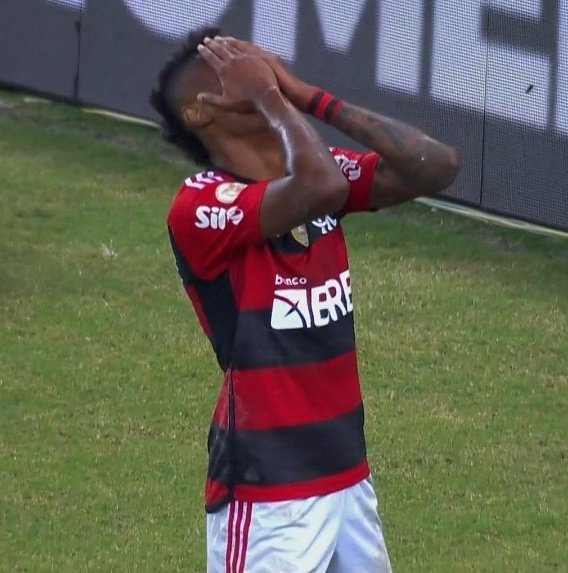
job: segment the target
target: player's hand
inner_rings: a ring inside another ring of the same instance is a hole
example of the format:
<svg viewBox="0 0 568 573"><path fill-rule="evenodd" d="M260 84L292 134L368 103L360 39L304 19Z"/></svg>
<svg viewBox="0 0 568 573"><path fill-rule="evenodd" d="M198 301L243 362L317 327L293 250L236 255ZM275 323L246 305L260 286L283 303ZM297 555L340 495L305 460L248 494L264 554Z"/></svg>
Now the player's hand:
<svg viewBox="0 0 568 573"><path fill-rule="evenodd" d="M302 111L306 111L313 95L315 88L302 80L293 73L283 59L276 55L264 49L249 42L231 37L223 37L218 39L219 42L238 50L242 53L256 56L262 58L270 67L278 79L278 84L282 92L293 105Z"/></svg>
<svg viewBox="0 0 568 573"><path fill-rule="evenodd" d="M211 93L200 93L197 97L198 101L227 111L245 113L253 111L258 108L266 94L274 89L278 90L278 82L275 74L268 64L258 55L243 52L225 42L215 39L206 38L198 48L199 54L204 60L215 72L220 82L223 91L222 95Z"/></svg>

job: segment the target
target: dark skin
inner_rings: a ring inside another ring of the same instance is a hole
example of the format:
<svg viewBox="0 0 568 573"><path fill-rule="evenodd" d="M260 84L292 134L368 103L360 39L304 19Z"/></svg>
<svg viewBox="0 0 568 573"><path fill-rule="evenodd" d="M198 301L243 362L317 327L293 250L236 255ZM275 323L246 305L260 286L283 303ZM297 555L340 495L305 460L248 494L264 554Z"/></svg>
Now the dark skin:
<svg viewBox="0 0 568 573"><path fill-rule="evenodd" d="M204 85L204 93L189 94L181 108L182 116L192 129L197 129L215 164L244 177L259 180L271 180L263 198L260 215L262 231L268 237L284 232L320 216L339 211L347 197L348 187L325 145L300 112L306 111L315 89L295 76L279 58L247 42L231 38L205 39L198 52L203 60L193 75L193 85ZM431 138L412 126L359 107L346 103L332 121L333 126L381 156L374 177L370 208L381 208L422 196L435 194L450 185L458 173L460 162L457 150ZM217 77L219 89L211 91L211 72Z"/></svg>
<svg viewBox="0 0 568 573"><path fill-rule="evenodd" d="M200 138L208 149L214 164L247 178L261 180L273 178L277 174L283 173L283 158L277 137L270 128L267 119L252 107L246 112L235 112L210 105L197 99L200 92L222 93L220 81L212 67L208 65L202 57L198 57L189 64L174 89L172 105L180 110L180 114L185 122L193 131L198 133ZM264 150L259 154L258 149Z"/></svg>
<svg viewBox="0 0 568 573"><path fill-rule="evenodd" d="M217 166L255 180L269 179L261 204L259 215L261 229L267 238L284 233L315 218L338 211L347 199L349 187L325 144L300 111L296 109L282 93L275 74L271 67L258 55L246 54L224 42L207 39L199 48L200 56L218 78L221 93L204 92L182 107L182 116L194 128L199 127L199 134ZM255 126L249 133L243 130L241 120Z"/></svg>

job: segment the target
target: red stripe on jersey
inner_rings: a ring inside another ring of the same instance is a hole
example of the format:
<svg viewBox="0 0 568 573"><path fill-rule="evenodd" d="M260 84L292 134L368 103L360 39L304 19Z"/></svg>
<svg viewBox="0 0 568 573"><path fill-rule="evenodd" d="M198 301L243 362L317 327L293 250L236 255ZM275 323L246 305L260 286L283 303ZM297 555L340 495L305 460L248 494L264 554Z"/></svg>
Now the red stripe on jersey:
<svg viewBox="0 0 568 573"><path fill-rule="evenodd" d="M208 509L215 507L215 509L218 509L218 504L222 501L227 499L229 491L227 485L221 482L207 478L205 484L205 497Z"/></svg>
<svg viewBox="0 0 568 573"><path fill-rule="evenodd" d="M368 464L366 459L357 465L341 473L301 482L270 486L235 485L234 492L234 498L243 501L271 502L325 495L351 486L368 477L370 472Z"/></svg>
<svg viewBox="0 0 568 573"><path fill-rule="evenodd" d="M364 460L358 464L340 473L299 482L269 486L235 485L233 499L250 502L273 502L294 499L303 499L308 497L324 495L350 487L368 477L370 473L368 462ZM227 490L223 483L207 478L206 485L206 507L208 511L214 510L222 500Z"/></svg>
<svg viewBox="0 0 568 573"><path fill-rule="evenodd" d="M237 429L267 429L311 423L336 417L352 410L362 401L357 375L356 351L350 351L324 362L291 366L233 371L233 388L235 399L235 419ZM228 406L227 376L212 418L220 426L226 427Z"/></svg>

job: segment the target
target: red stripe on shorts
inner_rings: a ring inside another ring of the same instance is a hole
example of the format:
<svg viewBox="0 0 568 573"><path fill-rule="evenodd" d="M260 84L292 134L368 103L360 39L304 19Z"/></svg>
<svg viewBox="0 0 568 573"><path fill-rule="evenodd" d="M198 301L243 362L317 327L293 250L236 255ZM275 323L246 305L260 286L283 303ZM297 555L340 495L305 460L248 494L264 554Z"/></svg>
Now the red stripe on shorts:
<svg viewBox="0 0 568 573"><path fill-rule="evenodd" d="M242 541L241 530L242 526L243 514L243 502L236 501L236 505L235 534L233 540L232 557L231 562L230 573L237 573L237 567L238 559Z"/></svg>
<svg viewBox="0 0 568 573"><path fill-rule="evenodd" d="M238 564L237 573L244 573L245 569L245 565L246 555L248 544L249 533L252 517L252 502L242 502L245 507L244 523L243 524L241 549Z"/></svg>
<svg viewBox="0 0 568 573"><path fill-rule="evenodd" d="M234 536L233 535L233 527L234 517L235 503L236 502L232 501L229 506L229 512L227 526L227 538L226 561L226 573L230 573L230 569L231 551L232 549Z"/></svg>
<svg viewBox="0 0 568 573"><path fill-rule="evenodd" d="M249 532L252 516L252 503L248 502L232 501L229 507L229 514L227 527L228 535L227 539L226 562L226 573L244 573Z"/></svg>

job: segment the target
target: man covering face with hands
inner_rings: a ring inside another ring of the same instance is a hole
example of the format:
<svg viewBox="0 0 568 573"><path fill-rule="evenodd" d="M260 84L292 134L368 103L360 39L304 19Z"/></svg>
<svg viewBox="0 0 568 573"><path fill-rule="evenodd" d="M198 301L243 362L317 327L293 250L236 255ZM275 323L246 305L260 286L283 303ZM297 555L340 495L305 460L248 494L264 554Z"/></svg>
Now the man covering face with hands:
<svg viewBox="0 0 568 573"><path fill-rule="evenodd" d="M208 572L270 573L289 572L374 573L391 571L377 510L377 501L367 462L354 332L351 279L341 221L350 213L375 210L443 190L454 180L460 163L457 151L406 124L353 105L296 77L279 58L245 41L219 36L219 30L205 29L192 33L182 48L163 69L151 102L162 117L165 136L203 166L203 171L185 180L173 201L166 221L179 273L203 329L210 340L223 374L208 439L209 461L206 484ZM367 149L364 153L325 145L305 114L328 123Z"/></svg>

